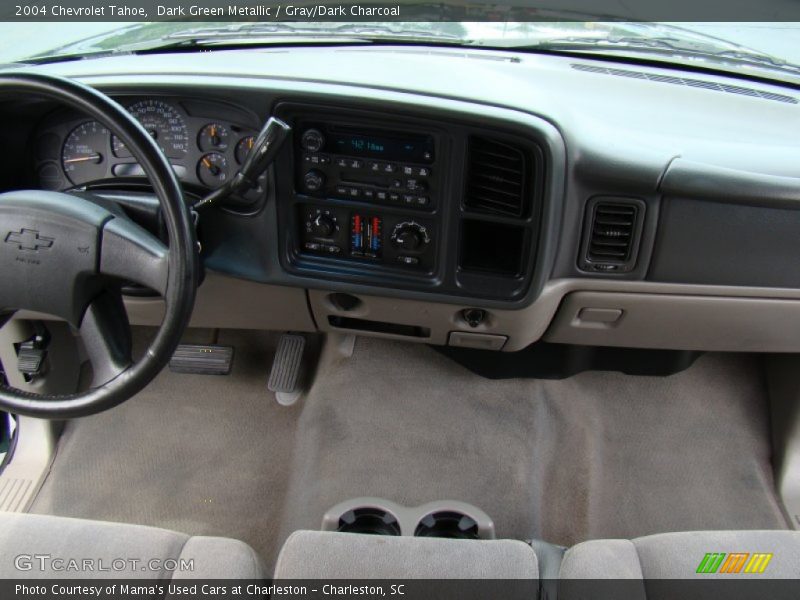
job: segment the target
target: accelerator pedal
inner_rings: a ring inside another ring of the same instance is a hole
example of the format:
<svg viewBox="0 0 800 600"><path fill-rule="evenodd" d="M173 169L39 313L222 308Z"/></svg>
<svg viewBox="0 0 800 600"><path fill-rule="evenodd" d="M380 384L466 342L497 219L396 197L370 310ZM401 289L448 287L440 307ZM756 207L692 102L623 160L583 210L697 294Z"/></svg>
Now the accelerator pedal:
<svg viewBox="0 0 800 600"><path fill-rule="evenodd" d="M289 406L295 403L302 393L302 380L301 376L303 365L303 357L306 345L306 340L304 336L296 334L284 334L280 337L267 386L270 391L275 393L277 402L284 406Z"/></svg>
<svg viewBox="0 0 800 600"><path fill-rule="evenodd" d="M234 348L230 346L214 345L180 344L174 353L169 365L171 372L179 373L209 375L228 375L231 370L234 353Z"/></svg>

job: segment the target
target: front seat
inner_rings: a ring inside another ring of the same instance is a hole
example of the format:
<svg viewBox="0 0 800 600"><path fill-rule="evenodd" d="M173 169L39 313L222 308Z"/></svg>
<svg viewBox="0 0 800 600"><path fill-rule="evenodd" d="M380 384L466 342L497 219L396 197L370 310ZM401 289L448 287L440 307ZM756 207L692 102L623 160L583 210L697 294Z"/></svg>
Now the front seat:
<svg viewBox="0 0 800 600"><path fill-rule="evenodd" d="M594 540L580 543L567 550L561 564L558 597L562 600L672 600L676 598L705 598L795 600L798 596L797 582L800 577L800 532L792 531L699 531L657 534L629 540Z"/></svg>
<svg viewBox="0 0 800 600"><path fill-rule="evenodd" d="M40 578L61 579L93 578L207 579L262 579L264 573L260 559L253 549L242 541L217 537L193 536L153 527L30 514L0 512L0 579Z"/></svg>
<svg viewBox="0 0 800 600"><path fill-rule="evenodd" d="M634 579L657 580L661 579L734 578L745 578L800 579L800 532L783 530L731 530L727 531L696 531L656 534L628 540L593 540L580 543L567 550L560 567L560 579Z"/></svg>

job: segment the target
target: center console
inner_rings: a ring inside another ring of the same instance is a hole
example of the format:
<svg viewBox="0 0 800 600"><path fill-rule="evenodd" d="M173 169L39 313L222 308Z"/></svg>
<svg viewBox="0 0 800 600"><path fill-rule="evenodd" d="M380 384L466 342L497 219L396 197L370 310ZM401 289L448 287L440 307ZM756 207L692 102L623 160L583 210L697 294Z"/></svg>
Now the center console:
<svg viewBox="0 0 800 600"><path fill-rule="evenodd" d="M283 265L289 272L325 279L452 295L515 300L526 293L534 267L543 192L543 155L538 145L514 132L484 124L461 123L418 116L329 106L281 103L274 113L292 126L291 152L285 152L278 171L293 175L279 178L277 192Z"/></svg>
<svg viewBox="0 0 800 600"><path fill-rule="evenodd" d="M436 138L432 135L379 129L328 121L297 120L294 155L296 189L309 198L299 206L301 225L299 235L300 250L353 260L432 273L435 266L436 223L429 215L435 214L437 202L441 195L441 179L436 158ZM349 207L332 205L327 200L336 200L361 205Z"/></svg>

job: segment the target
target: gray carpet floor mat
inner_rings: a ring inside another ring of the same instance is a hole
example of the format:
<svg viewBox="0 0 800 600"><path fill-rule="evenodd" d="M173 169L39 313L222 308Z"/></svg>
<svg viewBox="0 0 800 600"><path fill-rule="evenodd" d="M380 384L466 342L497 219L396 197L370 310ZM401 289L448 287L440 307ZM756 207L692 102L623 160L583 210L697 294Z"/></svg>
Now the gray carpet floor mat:
<svg viewBox="0 0 800 600"><path fill-rule="evenodd" d="M68 423L60 442L51 472L37 497L32 512L158 526L195 535L225 536L244 540L258 550L269 565L274 559L296 425L300 407L282 408L267 396L266 383L277 337L253 332L223 332L218 343L237 346L231 377L176 374L165 369L142 393L112 410ZM192 342L209 343L212 339L194 331Z"/></svg>
<svg viewBox="0 0 800 600"><path fill-rule="evenodd" d="M247 540L271 565L284 538L296 528L318 528L323 512L336 503L357 496L380 496L408 505L453 498L475 504L493 516L499 537L538 538L565 545L596 537L630 537L676 530L787 528L772 482L765 386L755 358L732 355L704 355L688 370L666 378L636 377L613 373L586 373L561 381L481 379L426 346L360 338L350 359L326 355L309 394L298 406L284 409L268 398L265 386L275 338L260 333L225 333L219 343L237 344L234 373L229 377L178 375L166 371L139 396L109 412L68 424L54 466L34 505L34 512L156 525L196 534L223 535Z"/></svg>

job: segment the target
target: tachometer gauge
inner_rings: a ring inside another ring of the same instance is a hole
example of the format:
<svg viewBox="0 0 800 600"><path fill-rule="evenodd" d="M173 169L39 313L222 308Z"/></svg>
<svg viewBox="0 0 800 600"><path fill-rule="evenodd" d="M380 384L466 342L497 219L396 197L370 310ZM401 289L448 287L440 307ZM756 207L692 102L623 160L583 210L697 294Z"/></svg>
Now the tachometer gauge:
<svg viewBox="0 0 800 600"><path fill-rule="evenodd" d="M61 159L63 170L71 182L75 185L79 185L94 180L103 178L107 172L107 161L105 155L107 151L109 130L96 121L89 121L75 127L67 137L63 145Z"/></svg>
<svg viewBox="0 0 800 600"><path fill-rule="evenodd" d="M216 152L212 152L203 156L198 163L197 168L197 173L198 177L203 184L209 187L214 188L220 186L227 180L228 174L228 167L226 158L221 154Z"/></svg>
<svg viewBox="0 0 800 600"><path fill-rule="evenodd" d="M254 144L255 138L254 136L249 136L241 139L237 144L235 148L235 159L238 164L243 164L244 160L252 148Z"/></svg>
<svg viewBox="0 0 800 600"><path fill-rule="evenodd" d="M227 129L221 125L214 123L210 123L202 128L198 135L198 145L200 149L205 152L214 150L225 151L229 145L229 135Z"/></svg>
<svg viewBox="0 0 800 600"><path fill-rule="evenodd" d="M186 155L189 145L188 129L182 116L175 107L161 100L144 100L131 105L128 110L142 125L145 129L156 141L164 154L170 158L181 158ZM112 142L114 155L120 158L131 157L131 153L119 138L112 136Z"/></svg>

